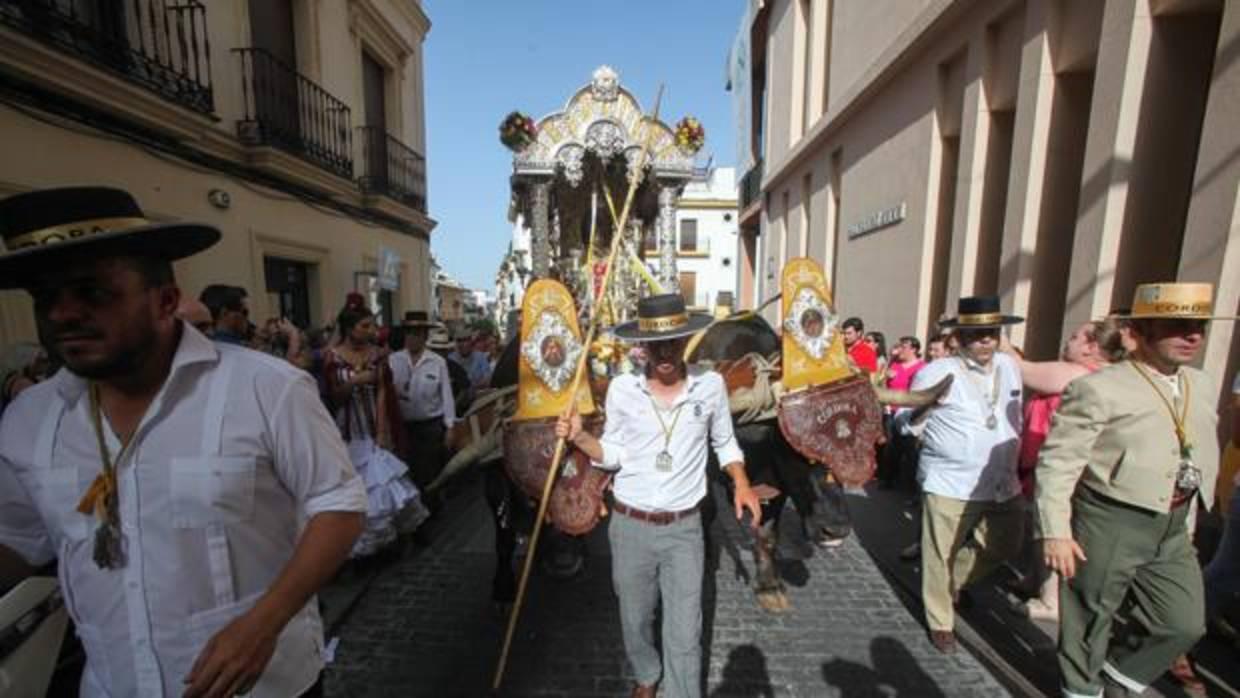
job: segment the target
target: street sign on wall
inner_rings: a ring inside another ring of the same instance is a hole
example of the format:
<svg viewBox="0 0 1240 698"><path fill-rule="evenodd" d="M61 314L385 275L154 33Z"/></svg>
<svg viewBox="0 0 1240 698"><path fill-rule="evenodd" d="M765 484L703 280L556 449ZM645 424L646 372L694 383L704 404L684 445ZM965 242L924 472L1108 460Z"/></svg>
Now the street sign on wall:
<svg viewBox="0 0 1240 698"><path fill-rule="evenodd" d="M380 288L387 290L398 290L400 283L400 257L398 253L388 248L381 246L379 252L377 282Z"/></svg>

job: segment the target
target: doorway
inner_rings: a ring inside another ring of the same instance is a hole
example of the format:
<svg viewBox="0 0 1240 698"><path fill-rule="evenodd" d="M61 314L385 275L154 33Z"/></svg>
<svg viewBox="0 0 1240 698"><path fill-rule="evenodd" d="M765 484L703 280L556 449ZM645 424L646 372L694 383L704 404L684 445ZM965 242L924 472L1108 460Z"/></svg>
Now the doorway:
<svg viewBox="0 0 1240 698"><path fill-rule="evenodd" d="M278 312L278 316L288 319L303 330L310 327L310 265L306 263L274 257L264 257L264 269L267 294L274 300L273 307Z"/></svg>

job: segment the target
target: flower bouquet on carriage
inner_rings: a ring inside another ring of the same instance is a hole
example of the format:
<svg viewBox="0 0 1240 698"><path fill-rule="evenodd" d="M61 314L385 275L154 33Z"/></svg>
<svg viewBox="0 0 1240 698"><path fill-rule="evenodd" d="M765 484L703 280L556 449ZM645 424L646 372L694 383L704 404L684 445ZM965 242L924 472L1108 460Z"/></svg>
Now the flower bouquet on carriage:
<svg viewBox="0 0 1240 698"><path fill-rule="evenodd" d="M517 111L513 111L505 117L499 128L500 138L502 144L515 152L520 152L534 142L537 136L537 129L534 119L530 116Z"/></svg>
<svg viewBox="0 0 1240 698"><path fill-rule="evenodd" d="M674 132L675 143L681 150L691 154L699 151L705 143L705 132L704 127L698 119L687 115L677 123Z"/></svg>

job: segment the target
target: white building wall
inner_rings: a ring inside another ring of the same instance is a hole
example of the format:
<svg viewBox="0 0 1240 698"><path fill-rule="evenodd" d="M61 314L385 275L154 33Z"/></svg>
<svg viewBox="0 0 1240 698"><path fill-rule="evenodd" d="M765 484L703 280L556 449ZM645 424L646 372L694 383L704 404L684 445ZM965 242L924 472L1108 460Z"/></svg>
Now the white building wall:
<svg viewBox="0 0 1240 698"><path fill-rule="evenodd" d="M737 294L738 218L735 169L720 167L711 170L707 178L691 181L685 188L678 203L677 218L677 267L680 274L691 273L695 274L695 294L693 299L686 299L693 307L712 309L720 290ZM679 238L683 220L697 220L697 252L682 252Z"/></svg>

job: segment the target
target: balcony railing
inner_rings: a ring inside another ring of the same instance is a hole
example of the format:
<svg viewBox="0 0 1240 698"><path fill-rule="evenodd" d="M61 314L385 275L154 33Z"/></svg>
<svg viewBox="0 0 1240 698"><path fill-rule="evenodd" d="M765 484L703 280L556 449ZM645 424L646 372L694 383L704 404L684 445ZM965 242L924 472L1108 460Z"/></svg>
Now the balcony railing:
<svg viewBox="0 0 1240 698"><path fill-rule="evenodd" d="M740 185L740 211L745 211L754 202L760 199L762 194L761 185L763 174L763 159L758 159L753 166L742 178Z"/></svg>
<svg viewBox="0 0 1240 698"><path fill-rule="evenodd" d="M268 144L302 157L333 173L352 178L352 132L349 107L315 83L286 65L267 51L257 48L233 49L241 61L244 116L238 123L238 136L245 143L254 145Z"/></svg>
<svg viewBox="0 0 1240 698"><path fill-rule="evenodd" d="M203 113L211 113L214 109L205 5L197 0L0 0L0 24L8 26L149 89L174 102Z"/></svg>
<svg viewBox="0 0 1240 698"><path fill-rule="evenodd" d="M427 212L426 172L425 157L390 135L382 127L364 126L357 129L361 145L361 175L358 180L359 187L366 193L372 192L387 195L406 203L423 213Z"/></svg>

